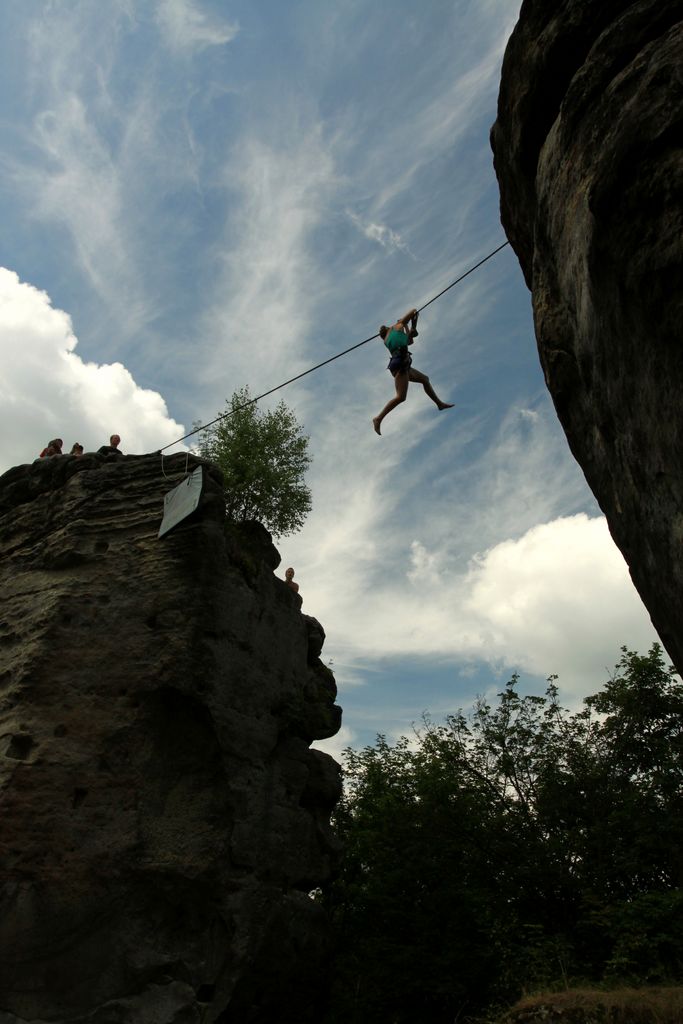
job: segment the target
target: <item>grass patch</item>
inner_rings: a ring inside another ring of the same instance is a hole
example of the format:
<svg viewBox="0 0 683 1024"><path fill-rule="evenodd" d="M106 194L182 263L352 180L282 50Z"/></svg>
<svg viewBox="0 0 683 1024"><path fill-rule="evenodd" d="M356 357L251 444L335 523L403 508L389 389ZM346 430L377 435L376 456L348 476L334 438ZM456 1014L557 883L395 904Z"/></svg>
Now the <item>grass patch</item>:
<svg viewBox="0 0 683 1024"><path fill-rule="evenodd" d="M500 1024L580 1024L680 1024L683 1019L683 987L654 987L650 988L621 988L608 991L589 989L572 989L562 992L539 994L522 999L501 1018Z"/></svg>

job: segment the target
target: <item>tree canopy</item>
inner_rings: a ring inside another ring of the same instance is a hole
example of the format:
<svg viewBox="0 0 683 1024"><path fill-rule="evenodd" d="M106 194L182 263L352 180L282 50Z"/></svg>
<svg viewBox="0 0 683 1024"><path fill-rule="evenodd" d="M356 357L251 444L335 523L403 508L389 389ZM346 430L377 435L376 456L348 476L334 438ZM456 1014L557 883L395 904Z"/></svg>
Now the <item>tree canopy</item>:
<svg viewBox="0 0 683 1024"><path fill-rule="evenodd" d="M680 981L683 976L683 902L681 844L683 837L683 688L655 645L646 657L624 649L614 674L602 691L586 700L577 714L562 708L555 679L550 680L545 696L520 696L515 676L493 704L481 698L468 717L459 712L437 725L427 719L412 741L404 738L392 745L381 735L373 747L344 753L346 784L336 823L347 850L341 874L324 894L339 936L336 987L328 1022L461 1022L509 1004L528 988L612 979L638 983Z"/></svg>
<svg viewBox="0 0 683 1024"><path fill-rule="evenodd" d="M201 433L198 447L202 456L218 464L223 473L227 516L234 521L258 520L278 537L300 530L311 507L311 493L305 482L305 474L312 460L308 452L309 439L304 433L294 414L283 401L274 410L262 412L251 397L247 386L234 392L228 401L222 418Z"/></svg>

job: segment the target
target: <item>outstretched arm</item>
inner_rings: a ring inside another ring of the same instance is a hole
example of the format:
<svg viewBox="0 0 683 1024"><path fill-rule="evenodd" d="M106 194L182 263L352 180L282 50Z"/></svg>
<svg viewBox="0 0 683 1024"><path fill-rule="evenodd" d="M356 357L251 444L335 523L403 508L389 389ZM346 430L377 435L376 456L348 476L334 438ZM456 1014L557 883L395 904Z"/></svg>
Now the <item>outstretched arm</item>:
<svg viewBox="0 0 683 1024"><path fill-rule="evenodd" d="M403 327L407 327L411 319L417 314L417 308L412 308L398 321Z"/></svg>

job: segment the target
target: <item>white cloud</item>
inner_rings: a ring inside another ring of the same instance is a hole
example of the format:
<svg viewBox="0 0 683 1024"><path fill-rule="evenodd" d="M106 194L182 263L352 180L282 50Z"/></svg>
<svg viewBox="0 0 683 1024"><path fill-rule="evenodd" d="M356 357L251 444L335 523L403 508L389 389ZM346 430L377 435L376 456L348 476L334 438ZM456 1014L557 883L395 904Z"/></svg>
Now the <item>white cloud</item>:
<svg viewBox="0 0 683 1024"><path fill-rule="evenodd" d="M346 747L354 746L356 739L356 735L351 729L344 725L342 725L338 733L333 737L320 741L315 741L312 745L313 749L317 749L329 754L337 761L341 764L342 758L342 753Z"/></svg>
<svg viewBox="0 0 683 1024"><path fill-rule="evenodd" d="M490 660L498 660L542 676L556 672L564 689L583 694L586 689L601 683L622 644L644 651L657 637L628 574L626 563L611 539L605 519L581 514L534 526L522 538L502 542L474 560L464 582L461 608L466 632L456 623L456 646Z"/></svg>
<svg viewBox="0 0 683 1024"><path fill-rule="evenodd" d="M129 453L154 451L181 436L185 428L169 417L165 402L158 392L139 387L128 370L121 363L101 364L83 361L75 350L78 344L68 314L52 306L48 294L20 281L17 273L0 267L0 347L3 355L0 373L0 472L12 465L32 461L52 436L63 437L66 452L77 439L89 452L108 442L109 435L115 431L122 436L122 449Z"/></svg>
<svg viewBox="0 0 683 1024"><path fill-rule="evenodd" d="M539 413L534 410L526 408L522 408L518 411L521 418L531 421L532 423L536 423L539 418Z"/></svg>
<svg viewBox="0 0 683 1024"><path fill-rule="evenodd" d="M410 558L411 568L406 575L413 584L419 582L421 586L439 583L441 579L439 568L438 558L434 553L430 553L420 541L413 540L411 544Z"/></svg>
<svg viewBox="0 0 683 1024"><path fill-rule="evenodd" d="M193 0L159 0L156 17L164 39L171 49L199 51L211 46L220 46L231 42L239 32L239 24L210 18Z"/></svg>
<svg viewBox="0 0 683 1024"><path fill-rule="evenodd" d="M368 239L377 243L390 252L402 251L414 257L407 244L401 237L399 233L386 226L372 222L364 223L361 217L352 211L347 210L347 215L356 228Z"/></svg>
<svg viewBox="0 0 683 1024"><path fill-rule="evenodd" d="M611 539L604 518L577 514L530 527L520 538L503 540L473 558L462 573L453 566L449 539L431 546L416 538L407 523L404 542L392 533L395 564L405 566L402 581L389 574L383 579L373 574L373 566L357 556L349 543L349 563L336 572L339 522L328 524L334 534L331 578L320 577L331 564L317 559L307 566L303 549L298 572L306 605L326 624L330 656L338 663L342 679L346 660L367 665L366 680L373 665L388 658L423 658L432 663L488 662L498 670L517 670L543 677L556 672L564 692L579 696L602 683L622 644L644 651L658 638L631 581L623 558ZM367 520L358 533L366 539L373 533ZM388 566L387 556L380 552L376 558L381 566ZM381 483L376 481L370 494L381 492ZM382 510L378 502L373 512L381 518ZM294 544L289 556L296 561ZM315 542L309 534L307 548ZM457 520L450 528L457 533Z"/></svg>

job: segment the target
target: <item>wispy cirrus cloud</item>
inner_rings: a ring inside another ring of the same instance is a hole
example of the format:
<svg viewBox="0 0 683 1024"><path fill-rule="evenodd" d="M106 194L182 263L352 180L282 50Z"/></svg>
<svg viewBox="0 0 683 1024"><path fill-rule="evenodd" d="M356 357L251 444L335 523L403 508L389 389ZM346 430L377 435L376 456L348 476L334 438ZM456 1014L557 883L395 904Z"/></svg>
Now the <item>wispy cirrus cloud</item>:
<svg viewBox="0 0 683 1024"><path fill-rule="evenodd" d="M309 344L313 313L320 299L326 275L325 267L317 260L312 239L328 214L328 204L337 180L333 151L317 121L297 115L298 132L281 130L267 139L252 135L240 138L228 157L224 170L225 190L237 198L236 211L225 225L224 242L217 242L213 256L220 270L214 290L214 300L204 314L205 331L211 331L213 342L204 371L204 380L213 383L225 375L226 357L229 361L231 381L251 384L254 389L293 375L301 365Z"/></svg>
<svg viewBox="0 0 683 1024"><path fill-rule="evenodd" d="M68 230L79 262L91 285L104 297L110 297L110 285L126 274L129 263L122 214L125 198L121 176L110 151L90 119L85 105L77 95L66 93L53 109L43 110L34 120L32 140L47 161L32 168L16 168L15 175L33 198L32 215L40 219L61 222Z"/></svg>
<svg viewBox="0 0 683 1024"><path fill-rule="evenodd" d="M27 116L20 130L20 144L6 148L2 160L6 183L36 231L49 230L53 249L61 246L62 260L82 275L88 295L89 345L96 339L124 356L135 343L137 359L143 350L153 362L161 334L156 325L164 308L163 289L173 292L178 271L174 259L196 230L191 215L202 212L200 165L205 154L187 109L196 101L199 107L205 101L197 78L184 60L185 53L230 41L238 28L204 13L198 4L173 0L159 4L155 16L134 0L116 0L97 9L78 1L72 5L54 4L26 23ZM127 72L129 45L135 41L149 52L149 60L132 75ZM151 48L156 24L170 49ZM212 81L206 88L207 104L217 93Z"/></svg>
<svg viewBox="0 0 683 1024"><path fill-rule="evenodd" d="M239 32L238 22L232 22L208 15L195 0L159 0L156 11L156 18L165 42L172 50L181 51L197 52L212 46L222 46L232 41Z"/></svg>
<svg viewBox="0 0 683 1024"><path fill-rule="evenodd" d="M96 12L86 4L50 5L26 25L27 80L30 84L26 120L20 132L21 143L2 157L6 178L32 224L64 232L51 244L61 247L62 263L70 263L83 275L88 289L101 305L100 321L111 323L108 335L113 348L120 338L136 334L155 318L154 304L143 288L140 259L140 222L134 216L140 189L139 168L154 145L155 123L161 108L150 101L141 75L138 87L122 106L112 85L120 70L117 65L118 47L137 24L133 0L117 0ZM127 160L126 140L142 121L146 123L133 160Z"/></svg>
<svg viewBox="0 0 683 1024"><path fill-rule="evenodd" d="M347 216L364 237L371 241L377 242L383 248L391 252L399 250L415 258L408 245L401 237L399 233L386 226L371 221L366 223L359 215L347 209Z"/></svg>

